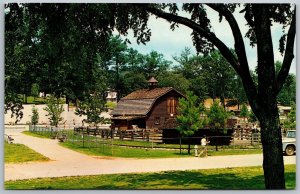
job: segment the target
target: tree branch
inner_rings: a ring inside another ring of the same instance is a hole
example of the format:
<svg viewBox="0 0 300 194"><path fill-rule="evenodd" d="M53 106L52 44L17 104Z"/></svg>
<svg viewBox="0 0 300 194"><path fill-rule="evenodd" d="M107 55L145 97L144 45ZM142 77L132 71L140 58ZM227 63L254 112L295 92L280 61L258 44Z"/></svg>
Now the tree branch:
<svg viewBox="0 0 300 194"><path fill-rule="evenodd" d="M278 94L282 88L285 81L287 77L288 76L292 61L294 57L293 51L294 47L295 38L296 30L296 7L295 7L291 23L287 36L287 40L285 53L282 66L278 74L277 79L277 87L276 94Z"/></svg>
<svg viewBox="0 0 300 194"><path fill-rule="evenodd" d="M222 4L205 4L210 7L217 12L225 17L229 24L231 28L232 32L235 42L235 49L238 56L239 62L241 66L245 71L249 72L249 68L246 53L243 38L239 27L235 19L230 11Z"/></svg>
<svg viewBox="0 0 300 194"><path fill-rule="evenodd" d="M253 28L254 26L254 22L252 18L252 11L249 4L244 8L245 9L241 11L244 12L245 12L245 16L244 17L246 20L249 26Z"/></svg>
<svg viewBox="0 0 300 194"><path fill-rule="evenodd" d="M147 5L143 4L137 4L140 8L144 9L157 16L166 19L166 20L175 22L186 26L194 30L201 35L214 44L220 51L224 57L225 57L235 70L239 74L241 71L239 63L236 58L231 52L229 48L219 39L217 38L215 34L204 29L199 25L191 20L187 18L165 12L161 10L156 8L152 5L148 4Z"/></svg>
<svg viewBox="0 0 300 194"><path fill-rule="evenodd" d="M231 28L236 28L231 30L234 32L238 31L238 34L233 33L235 37L236 42L235 47L239 58L237 59L230 50L221 40L217 38L215 34L202 28L200 25L187 18L165 12L159 9L158 9L151 5L144 5L144 4L139 6L143 7L142 8L157 16L173 22L179 23L188 27L192 29L211 42L219 49L221 53L224 57L232 66L235 70L240 76L242 78L244 87L248 97L249 103L252 104L253 109L256 109L256 103L257 91L255 85L251 76L249 70L243 39L240 32L237 24L232 15L231 16L223 10L222 10L225 17L227 17L230 22Z"/></svg>
<svg viewBox="0 0 300 194"><path fill-rule="evenodd" d="M245 46L241 32L239 26L232 13L222 4L205 4L208 6L219 13L220 14L224 16L228 22L231 28L232 32L235 42L235 50L241 67L241 71L240 74L242 79L247 81L247 84L245 85L246 89L250 90L255 93L250 96L256 95L256 88L252 78L250 74L248 62L246 53Z"/></svg>

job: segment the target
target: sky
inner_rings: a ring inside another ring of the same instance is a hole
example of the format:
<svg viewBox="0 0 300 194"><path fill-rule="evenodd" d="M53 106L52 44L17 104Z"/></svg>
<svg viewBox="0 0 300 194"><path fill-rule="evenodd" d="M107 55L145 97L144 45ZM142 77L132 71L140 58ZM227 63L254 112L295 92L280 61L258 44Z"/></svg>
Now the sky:
<svg viewBox="0 0 300 194"><path fill-rule="evenodd" d="M193 45L192 40L190 35L192 31L191 29L182 25L175 29L174 31L170 30L170 23L163 19L152 16L150 18L148 27L151 29L151 40L145 45L142 44L138 45L131 30L127 37L132 42L129 46L139 51L140 53L145 54L149 53L153 50L163 54L167 60L173 61L173 64L176 64L172 57L180 54L184 49L186 47L190 48L193 54L196 54L196 51ZM208 7L207 6L207 11L209 18L211 22L212 29L220 40L222 40L229 48L233 48L234 42L230 27L224 17L221 23L219 23L219 18L218 13ZM271 29L272 31L273 42L275 61L278 60L282 62L283 57L281 55L278 50L279 46L279 40L282 34L282 27L276 23ZM252 48L249 44L249 39L244 38L246 48L246 52L250 69L254 69L257 64L256 47ZM245 36L247 29L246 22L242 14L241 14L237 10L234 15L240 27L243 36ZM296 74L296 57L295 57L291 66L290 73ZM296 50L296 43L295 45L295 52Z"/></svg>

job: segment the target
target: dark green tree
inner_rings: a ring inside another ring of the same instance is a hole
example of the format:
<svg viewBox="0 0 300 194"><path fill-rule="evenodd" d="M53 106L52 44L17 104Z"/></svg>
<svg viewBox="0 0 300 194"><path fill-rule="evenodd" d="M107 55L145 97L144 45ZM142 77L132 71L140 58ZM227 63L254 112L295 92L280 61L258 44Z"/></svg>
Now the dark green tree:
<svg viewBox="0 0 300 194"><path fill-rule="evenodd" d="M203 128L205 124L205 120L201 118L201 114L204 113L205 109L203 105L198 103L197 100L198 102L197 96L193 95L193 93L191 92L187 92L186 97L187 98L180 98L179 101L178 107L177 109L179 113L176 118L176 119L178 123L178 127L176 128L179 132L180 133L180 137L185 136L183 137L188 137L192 135L201 128ZM189 144L189 154L190 152L190 142Z"/></svg>
<svg viewBox="0 0 300 194"><path fill-rule="evenodd" d="M287 120L285 120L283 124L284 124L285 129L296 129L296 104L294 103L292 103L291 107L291 111L289 112L287 116Z"/></svg>
<svg viewBox="0 0 300 194"><path fill-rule="evenodd" d="M106 89L107 87L106 82L106 78L103 73L103 72L99 70L95 70L94 72L93 70L93 77L97 77L98 78L95 82L94 87L91 91L90 89L89 95L86 95L83 100L79 102L78 106L75 111L75 114L82 116L84 115L87 116L86 122L92 125L96 126L99 124L104 124L109 123L109 119L105 118L100 114L105 111L106 111L107 107L106 106Z"/></svg>
<svg viewBox="0 0 300 194"><path fill-rule="evenodd" d="M120 76L123 83L121 97L123 97L134 91L139 89L143 89L148 87L147 79L143 73L142 72L138 72L130 71L131 70L123 72L122 72Z"/></svg>
<svg viewBox="0 0 300 194"><path fill-rule="evenodd" d="M208 120L208 125L209 123L210 128L216 132L220 130L225 128L226 126L226 122L229 116L229 113L227 113L223 106L220 106L220 102L219 100L215 100L208 111L206 112Z"/></svg>
<svg viewBox="0 0 300 194"><path fill-rule="evenodd" d="M282 88L277 97L278 103L282 104L280 105L291 106L294 101L295 104L296 100L296 76L293 74L289 74L287 77L285 82ZM275 64L275 70L277 75L282 67L282 63L280 61L276 61Z"/></svg>
<svg viewBox="0 0 300 194"><path fill-rule="evenodd" d="M163 54L161 54L155 51L151 51L150 53L145 55L144 58L142 66L142 68L144 72L146 78L149 79L152 77L156 77L160 75L162 75L169 69L170 65L173 62L164 59L164 58Z"/></svg>
<svg viewBox="0 0 300 194"><path fill-rule="evenodd" d="M109 120L108 119L101 116L101 113L106 110L104 109L106 108L104 99L103 98L103 94L96 93L92 94L88 97L84 97L86 98L84 100L79 102L78 106L76 109L75 114L81 116L86 115L87 117L86 121L85 122L90 124L96 126L99 124L104 124L109 123Z"/></svg>
<svg viewBox="0 0 300 194"><path fill-rule="evenodd" d="M105 68L103 66L97 57L97 53L103 52L112 33L112 29L107 26L112 22L110 15L110 5L105 4L22 4L10 3L5 5L6 9L5 16L5 42L6 40L5 49L6 53L5 63L7 76L5 80L7 90L5 96L14 96L8 92L18 93L27 95L30 94L31 84L36 83L40 85L40 90L46 93L54 93L58 96L62 95L66 97L67 103L71 100L82 99L92 89L97 78L92 76L94 70L100 68ZM17 99L11 97L6 100L9 105L9 99ZM7 109L11 109L7 105Z"/></svg>
<svg viewBox="0 0 300 194"><path fill-rule="evenodd" d="M215 100L211 106L209 110L206 111L207 116L208 124L211 130L215 132L216 134L224 132L224 128L225 130L227 120L230 115L225 109L223 105L222 107L219 100ZM217 139L216 140L216 151L218 151L218 146ZM217 138L219 137L215 137Z"/></svg>
<svg viewBox="0 0 300 194"><path fill-rule="evenodd" d="M249 121L253 123L257 121L257 118L253 112L254 111L250 111L249 116Z"/></svg>
<svg viewBox="0 0 300 194"><path fill-rule="evenodd" d="M38 124L39 119L39 115L38 110L34 105L32 109L31 124L34 125Z"/></svg>
<svg viewBox="0 0 300 194"><path fill-rule="evenodd" d="M163 87L172 87L183 93L187 93L190 87L190 83L189 80L184 77L181 73L177 73L173 71L166 71L165 73L158 76L157 77L158 82L158 86Z"/></svg>
<svg viewBox="0 0 300 194"><path fill-rule="evenodd" d="M121 69L126 63L126 56L127 46L124 41L119 37L121 36L112 36L110 40L109 41L108 45L104 52L103 51L101 55L103 63L106 63L109 69L109 75L110 85L109 87L113 89L117 92L117 102L122 97L124 92L123 89L123 82L121 74Z"/></svg>
<svg viewBox="0 0 300 194"><path fill-rule="evenodd" d="M33 83L31 86L31 94L34 98L34 102L35 100L39 95L39 85L37 83Z"/></svg>
<svg viewBox="0 0 300 194"><path fill-rule="evenodd" d="M174 57L174 59L180 64L176 67L176 71L183 74L186 79L188 79L191 84L189 89L195 93L201 100L203 100L208 97L215 99L220 98L224 107L225 105L225 99L233 97L235 93L234 88L236 74L230 64L226 62L225 58L217 50L207 55L203 56L195 56L191 55L190 50L185 48L180 55L180 57Z"/></svg>
<svg viewBox="0 0 300 194"><path fill-rule="evenodd" d="M204 57L200 63L201 63L201 68L200 75L201 75L205 78L205 82L208 89L208 93L210 97L214 99L219 98L224 108L225 108L225 99L232 97L233 97L234 94L232 88L233 90L234 81L236 74L234 70L221 54L220 51L217 50L212 52L208 55Z"/></svg>
<svg viewBox="0 0 300 194"><path fill-rule="evenodd" d="M250 117L249 116L249 112L247 107L246 104L242 104L242 106L240 112L240 118L241 116L244 120L245 125L246 123L246 118Z"/></svg>

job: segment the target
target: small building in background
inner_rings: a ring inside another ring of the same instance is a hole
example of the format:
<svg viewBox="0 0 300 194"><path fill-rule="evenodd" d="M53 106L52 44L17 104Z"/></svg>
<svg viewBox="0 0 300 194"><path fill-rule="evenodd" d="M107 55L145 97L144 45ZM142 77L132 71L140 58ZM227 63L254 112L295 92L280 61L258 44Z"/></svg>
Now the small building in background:
<svg viewBox="0 0 300 194"><path fill-rule="evenodd" d="M279 114L280 120L286 120L288 118L288 114L289 114L291 110L291 106L288 106L278 105Z"/></svg>
<svg viewBox="0 0 300 194"><path fill-rule="evenodd" d="M106 92L106 98L107 102L117 102L117 92L113 90L109 90L107 91Z"/></svg>

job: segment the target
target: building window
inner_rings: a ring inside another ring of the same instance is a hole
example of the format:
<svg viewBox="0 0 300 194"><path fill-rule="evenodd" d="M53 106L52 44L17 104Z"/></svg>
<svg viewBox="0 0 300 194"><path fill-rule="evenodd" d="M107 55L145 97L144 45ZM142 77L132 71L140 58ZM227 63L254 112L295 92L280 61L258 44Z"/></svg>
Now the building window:
<svg viewBox="0 0 300 194"><path fill-rule="evenodd" d="M160 124L160 117L155 117L155 124L158 125Z"/></svg>
<svg viewBox="0 0 300 194"><path fill-rule="evenodd" d="M172 117L176 112L176 100L173 98L169 98L167 102L167 106L168 112Z"/></svg>

